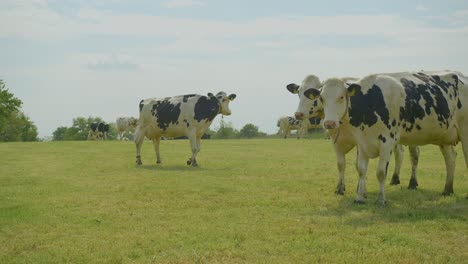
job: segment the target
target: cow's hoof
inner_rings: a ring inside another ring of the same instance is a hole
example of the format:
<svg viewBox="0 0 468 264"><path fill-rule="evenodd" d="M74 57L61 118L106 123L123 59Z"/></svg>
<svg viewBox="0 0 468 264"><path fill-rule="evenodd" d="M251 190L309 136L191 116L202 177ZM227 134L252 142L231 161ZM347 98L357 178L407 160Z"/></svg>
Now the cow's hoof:
<svg viewBox="0 0 468 264"><path fill-rule="evenodd" d="M448 191L446 190L441 194L444 196L452 196L450 195L454 194L453 189L452 191Z"/></svg>
<svg viewBox="0 0 468 264"><path fill-rule="evenodd" d="M191 159L190 158L187 162L187 165L191 165L192 163Z"/></svg>
<svg viewBox="0 0 468 264"><path fill-rule="evenodd" d="M411 178L408 186L408 189L415 190L417 189L418 184L416 180L412 178L412 180Z"/></svg>
<svg viewBox="0 0 468 264"><path fill-rule="evenodd" d="M138 165L142 165L142 164L141 160L137 160L136 163Z"/></svg>
<svg viewBox="0 0 468 264"><path fill-rule="evenodd" d="M192 163L192 167L198 167L198 164L196 163Z"/></svg>
<svg viewBox="0 0 468 264"><path fill-rule="evenodd" d="M356 204L365 204L365 200L361 200L355 199L354 202Z"/></svg>
<svg viewBox="0 0 468 264"><path fill-rule="evenodd" d="M342 190L337 190L336 189L335 194L340 195L344 195L344 191Z"/></svg>
<svg viewBox="0 0 468 264"><path fill-rule="evenodd" d="M399 185L400 183L400 181L399 176L395 175L394 174L391 180L391 183L389 184L394 185Z"/></svg>
<svg viewBox="0 0 468 264"><path fill-rule="evenodd" d="M384 201L381 200L377 200L376 203L377 204L383 207L386 207L388 203L386 202L388 201L382 200Z"/></svg>
<svg viewBox="0 0 468 264"><path fill-rule="evenodd" d="M157 159L156 164L161 164L162 163L159 159L158 161Z"/></svg>

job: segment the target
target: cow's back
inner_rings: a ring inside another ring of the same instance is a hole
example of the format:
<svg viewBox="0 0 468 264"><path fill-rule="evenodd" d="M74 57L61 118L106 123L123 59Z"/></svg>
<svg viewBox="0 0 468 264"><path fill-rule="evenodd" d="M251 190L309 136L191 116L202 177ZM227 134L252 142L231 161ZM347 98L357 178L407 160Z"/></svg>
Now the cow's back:
<svg viewBox="0 0 468 264"><path fill-rule="evenodd" d="M188 95L178 96L171 97L146 99L140 102L140 114L138 124L139 129L145 130L145 135L149 138L164 136L172 137L185 136L189 130L196 130L198 134L203 134L219 112L219 105L216 98L193 94Z"/></svg>

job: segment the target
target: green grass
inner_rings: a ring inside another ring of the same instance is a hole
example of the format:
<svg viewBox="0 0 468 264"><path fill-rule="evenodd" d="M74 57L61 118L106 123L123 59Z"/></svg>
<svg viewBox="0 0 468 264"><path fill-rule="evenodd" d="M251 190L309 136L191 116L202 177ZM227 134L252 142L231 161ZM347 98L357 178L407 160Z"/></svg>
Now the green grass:
<svg viewBox="0 0 468 264"><path fill-rule="evenodd" d="M378 186L375 175L376 159L370 163L368 177L368 203L363 205L353 204L357 175L354 167L355 151L347 157L347 190L345 196L334 195L334 189L337 181L335 160L330 141L319 139L254 139L250 140L204 140L198 159L200 167L194 168L184 165L190 154L188 141L163 141L161 145L163 164L157 166L151 142L146 141L143 146L142 158L144 165L140 167L135 166L134 142L78 142L14 143L0 144L0 263L241 263L313 263L317 262L336 263L419 263L424 262L447 263L466 263L468 258L468 174L459 145L455 181L455 195L448 197L440 196L446 179L443 159L436 146L422 147L419 170L419 188L416 192L406 189L410 174L409 154L406 150L402 175L402 186L386 186L388 206L384 208L376 204Z"/></svg>

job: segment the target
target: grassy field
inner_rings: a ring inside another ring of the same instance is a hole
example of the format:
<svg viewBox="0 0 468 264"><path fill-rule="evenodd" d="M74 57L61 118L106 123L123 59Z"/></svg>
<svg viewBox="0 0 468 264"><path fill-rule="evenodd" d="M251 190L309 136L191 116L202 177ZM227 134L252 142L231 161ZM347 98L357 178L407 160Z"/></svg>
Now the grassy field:
<svg viewBox="0 0 468 264"><path fill-rule="evenodd" d="M151 141L144 142L142 155L143 167L135 166L134 142L80 142L8 143L0 144L0 263L286 263L422 263L468 263L468 171L464 163L460 146L456 146L458 154L454 189L455 195L448 197L440 196L446 179L443 159L436 146L422 147L419 170L419 188L416 192L406 189L410 173L409 154L406 150L402 178L402 186L386 186L388 206L383 208L375 204L378 189L375 174L376 160L370 163L368 178L368 202L363 205L353 204L357 175L354 168L355 151L347 157L347 193L343 196L334 195L337 173L334 155L329 141L318 139L255 139L251 140L204 140L198 159L200 167L194 168L184 165L190 154L188 141L163 141L161 145L163 164L156 165Z"/></svg>

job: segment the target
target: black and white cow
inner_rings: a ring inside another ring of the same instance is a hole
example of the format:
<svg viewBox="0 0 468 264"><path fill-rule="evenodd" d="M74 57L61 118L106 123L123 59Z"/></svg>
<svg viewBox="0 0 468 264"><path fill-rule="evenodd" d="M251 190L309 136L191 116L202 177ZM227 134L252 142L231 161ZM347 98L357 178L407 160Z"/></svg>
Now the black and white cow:
<svg viewBox="0 0 468 264"><path fill-rule="evenodd" d="M315 75L307 75L301 85L299 85L292 83L287 86L288 91L294 94L298 94L300 99L299 108L294 115L299 118L303 118L308 115L309 118L314 117L319 117L323 118L323 105L320 98L310 98L305 96L304 93L305 92L312 88L319 88L323 85ZM356 142L352 136L341 133L336 129L330 129L327 131L332 140L337 161L338 175L338 181L335 192L337 194L344 195L345 187L345 175L346 161L345 156L356 146ZM419 148L415 146L409 146L410 154L411 158L412 172L408 187L410 189L416 189L418 185L417 180L417 167L419 159ZM394 185L400 184L400 180L399 177L403 160L403 149L401 145L399 145L394 149L395 155L395 165L391 184ZM357 81L358 79L351 77L340 78L348 86Z"/></svg>
<svg viewBox="0 0 468 264"><path fill-rule="evenodd" d="M153 141L153 143L157 158L157 163L161 163L159 147L161 137L174 137L187 136L190 141L192 155L187 162L187 165L198 166L196 156L200 149L201 138L209 127L214 119L218 114L227 115L231 115L231 111L228 103L236 98L235 94L228 95L224 92L220 92L215 95L210 93L206 96L193 94L156 99L150 99L142 100L139 105L140 113L139 119L136 131L136 163L141 166L141 147L145 136Z"/></svg>
<svg viewBox="0 0 468 264"><path fill-rule="evenodd" d="M105 140L107 139L107 135L109 131L109 124L107 124L103 122L94 122L90 125L90 129L88 135L88 140Z"/></svg>
<svg viewBox="0 0 468 264"><path fill-rule="evenodd" d="M119 135L120 140L123 140L123 137L124 133L129 132L134 132L136 128L137 124L137 119L133 117L120 117L116 119L116 125L117 131Z"/></svg>
<svg viewBox="0 0 468 264"><path fill-rule="evenodd" d="M340 135L352 136L358 146L358 156L357 167L360 177L356 202L365 202L366 188L365 178L369 158L379 157L377 175L380 185L378 202L385 204L384 184L389 159L393 150L397 143L414 146L418 145L433 144L439 145L444 157L447 170L447 177L443 195L453 194L453 180L456 154L453 147L461 140L466 163L468 167L468 109L464 104L468 102L468 88L466 84L468 79L458 72L445 72L410 72L370 75L348 86L342 80L334 78L325 81L321 90L314 88L304 91L304 97L311 99L319 98L323 105L324 115L324 127L328 129L336 129ZM307 103L299 105L298 112L304 113L308 110Z"/></svg>
<svg viewBox="0 0 468 264"><path fill-rule="evenodd" d="M296 133L298 140L300 137L303 125L303 121L290 116L285 116L280 118L279 118L277 122L277 127L279 127L279 131L278 132L282 137L286 139L287 137L291 135L291 130L296 130Z"/></svg>

